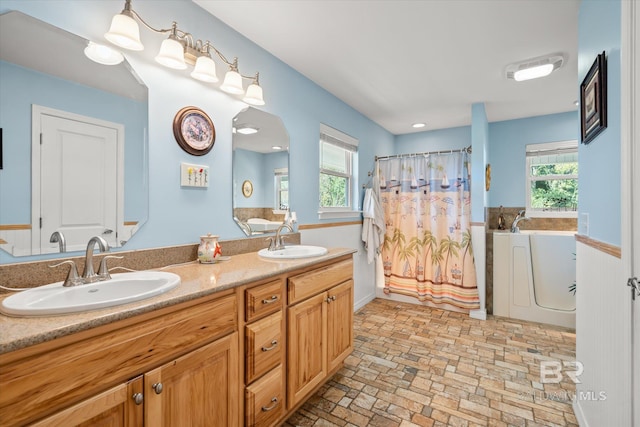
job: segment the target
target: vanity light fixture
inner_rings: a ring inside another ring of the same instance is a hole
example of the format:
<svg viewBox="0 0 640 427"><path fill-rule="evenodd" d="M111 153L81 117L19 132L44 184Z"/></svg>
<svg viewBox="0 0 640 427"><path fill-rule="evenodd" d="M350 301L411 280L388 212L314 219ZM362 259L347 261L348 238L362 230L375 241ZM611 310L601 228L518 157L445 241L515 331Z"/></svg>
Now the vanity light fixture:
<svg viewBox="0 0 640 427"><path fill-rule="evenodd" d="M246 76L239 73L237 57L230 61L208 41L196 40L192 34L179 29L175 20L170 29L157 29L147 24L131 6L132 0L125 0L125 6L121 13L114 16L109 30L105 35L106 39L115 45L125 49L139 51L145 49L140 40L138 21L151 31L158 33L168 33L168 38L163 41L158 54L154 59L160 64L170 68L184 70L189 65L195 66L190 76L195 79L210 83L219 82L216 72L215 63L210 55L212 51L229 68L220 89L228 93L236 95L244 94L243 101L252 105L264 105L263 91L259 84L259 72L252 76ZM252 81L246 91L243 86L243 78Z"/></svg>
<svg viewBox="0 0 640 427"><path fill-rule="evenodd" d="M562 66L565 60L564 55L560 54L554 54L530 59L522 62L510 64L506 67L506 77L519 82L547 76Z"/></svg>
<svg viewBox="0 0 640 427"><path fill-rule="evenodd" d="M119 52L111 47L89 41L87 46L84 51L84 52L87 57L95 62L105 65L115 65L119 64L124 61L124 56Z"/></svg>

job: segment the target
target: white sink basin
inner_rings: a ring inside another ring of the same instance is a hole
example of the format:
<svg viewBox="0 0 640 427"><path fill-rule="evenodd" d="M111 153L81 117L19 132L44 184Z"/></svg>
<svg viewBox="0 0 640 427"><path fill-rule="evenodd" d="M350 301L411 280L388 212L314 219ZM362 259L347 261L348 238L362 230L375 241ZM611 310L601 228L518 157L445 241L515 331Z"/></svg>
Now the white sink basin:
<svg viewBox="0 0 640 427"><path fill-rule="evenodd" d="M259 251L258 255L265 258L272 259L294 259L320 256L325 254L329 251L324 247L304 245L293 245L289 246L285 246L285 248L280 250L270 251L266 248Z"/></svg>
<svg viewBox="0 0 640 427"><path fill-rule="evenodd" d="M174 273L154 271L143 271L139 272L114 274L110 280L71 287L65 287L59 282L27 290L10 296L3 300L0 309L3 314L14 316L42 316L80 312L124 304L145 299L162 294L174 288L180 284L180 277Z"/></svg>

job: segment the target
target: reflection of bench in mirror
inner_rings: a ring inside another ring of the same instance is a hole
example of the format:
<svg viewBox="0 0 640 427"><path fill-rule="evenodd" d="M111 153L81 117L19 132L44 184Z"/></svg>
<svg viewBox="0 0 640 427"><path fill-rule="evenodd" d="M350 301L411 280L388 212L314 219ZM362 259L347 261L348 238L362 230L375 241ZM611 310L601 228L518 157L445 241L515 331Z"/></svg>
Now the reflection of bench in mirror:
<svg viewBox="0 0 640 427"><path fill-rule="evenodd" d="M246 223L250 227L252 234L268 232L275 232L282 223L284 221L272 221L262 218L249 218Z"/></svg>

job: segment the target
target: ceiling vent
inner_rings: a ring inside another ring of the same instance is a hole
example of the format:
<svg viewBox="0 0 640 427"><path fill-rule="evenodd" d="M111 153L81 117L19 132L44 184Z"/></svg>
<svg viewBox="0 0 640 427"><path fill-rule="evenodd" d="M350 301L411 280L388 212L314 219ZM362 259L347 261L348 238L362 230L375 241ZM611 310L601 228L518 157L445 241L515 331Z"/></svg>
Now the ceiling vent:
<svg viewBox="0 0 640 427"><path fill-rule="evenodd" d="M562 54L553 54L531 59L521 62L511 64L506 67L506 75L507 79L512 79L516 81L523 81L546 76L558 69L564 64L565 59Z"/></svg>

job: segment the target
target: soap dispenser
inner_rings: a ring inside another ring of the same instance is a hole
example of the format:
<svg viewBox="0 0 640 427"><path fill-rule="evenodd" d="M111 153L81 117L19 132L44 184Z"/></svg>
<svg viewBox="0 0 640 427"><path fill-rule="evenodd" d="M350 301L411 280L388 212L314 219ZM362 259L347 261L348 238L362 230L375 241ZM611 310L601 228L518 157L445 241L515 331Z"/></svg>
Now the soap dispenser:
<svg viewBox="0 0 640 427"><path fill-rule="evenodd" d="M501 204L498 217L498 230L505 230L506 228L505 223L505 219L503 213L503 207Z"/></svg>

